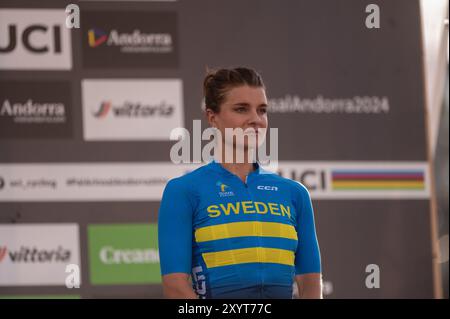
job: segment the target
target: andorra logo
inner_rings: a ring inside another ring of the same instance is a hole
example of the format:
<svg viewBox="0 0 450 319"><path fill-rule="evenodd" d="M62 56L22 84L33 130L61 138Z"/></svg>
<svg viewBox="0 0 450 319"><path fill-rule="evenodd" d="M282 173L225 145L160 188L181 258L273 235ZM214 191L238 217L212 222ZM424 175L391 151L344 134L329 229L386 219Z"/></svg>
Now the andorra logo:
<svg viewBox="0 0 450 319"><path fill-rule="evenodd" d="M97 47L105 42L106 42L107 38L108 38L107 34L103 31L99 29L95 28L93 28L88 31L88 38L89 46L95 48L93 47Z"/></svg>

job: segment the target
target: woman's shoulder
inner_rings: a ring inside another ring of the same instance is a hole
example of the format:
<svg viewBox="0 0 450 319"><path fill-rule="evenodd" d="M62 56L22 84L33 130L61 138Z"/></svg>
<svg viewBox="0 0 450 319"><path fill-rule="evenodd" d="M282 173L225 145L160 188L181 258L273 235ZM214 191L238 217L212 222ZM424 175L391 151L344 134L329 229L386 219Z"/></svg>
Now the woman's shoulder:
<svg viewBox="0 0 450 319"><path fill-rule="evenodd" d="M298 181L290 179L286 177L284 177L274 172L264 170L260 173L266 175L266 178L270 179L275 182L280 184L285 185L290 189L293 194L304 196L309 196L309 191L305 185Z"/></svg>
<svg viewBox="0 0 450 319"><path fill-rule="evenodd" d="M194 185L198 185L205 177L208 173L209 165L205 164L197 168L190 170L185 171L183 175L175 177L169 180L166 187L185 188L191 189Z"/></svg>

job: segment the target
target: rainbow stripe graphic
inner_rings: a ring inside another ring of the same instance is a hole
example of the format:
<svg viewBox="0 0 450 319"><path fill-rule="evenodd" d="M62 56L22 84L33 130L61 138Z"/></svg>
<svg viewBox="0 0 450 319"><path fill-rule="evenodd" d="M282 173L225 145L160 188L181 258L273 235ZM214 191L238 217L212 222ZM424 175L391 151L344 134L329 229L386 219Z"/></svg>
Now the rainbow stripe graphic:
<svg viewBox="0 0 450 319"><path fill-rule="evenodd" d="M332 175L332 189L335 190L425 190L424 170L416 169L333 169L331 173Z"/></svg>

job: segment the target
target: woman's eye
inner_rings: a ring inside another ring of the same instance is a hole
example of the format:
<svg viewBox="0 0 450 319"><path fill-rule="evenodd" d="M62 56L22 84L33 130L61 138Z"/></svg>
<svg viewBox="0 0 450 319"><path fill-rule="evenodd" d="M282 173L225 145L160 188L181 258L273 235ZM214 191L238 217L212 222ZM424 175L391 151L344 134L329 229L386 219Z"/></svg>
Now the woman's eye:
<svg viewBox="0 0 450 319"><path fill-rule="evenodd" d="M267 113L267 108L261 108L260 111L260 113L264 113L263 114Z"/></svg>
<svg viewBox="0 0 450 319"><path fill-rule="evenodd" d="M246 111L247 110L243 107L240 107L236 109L237 112L242 113Z"/></svg>

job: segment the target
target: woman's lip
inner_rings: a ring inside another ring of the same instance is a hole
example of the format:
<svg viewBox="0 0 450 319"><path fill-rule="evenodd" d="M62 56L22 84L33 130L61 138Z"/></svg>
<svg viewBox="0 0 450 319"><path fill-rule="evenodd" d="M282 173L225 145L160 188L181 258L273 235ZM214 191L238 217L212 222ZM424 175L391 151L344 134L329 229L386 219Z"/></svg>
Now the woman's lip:
<svg viewBox="0 0 450 319"><path fill-rule="evenodd" d="M244 133L259 133L264 129L262 128L258 128L256 129L250 128L247 129L246 130L245 128Z"/></svg>

